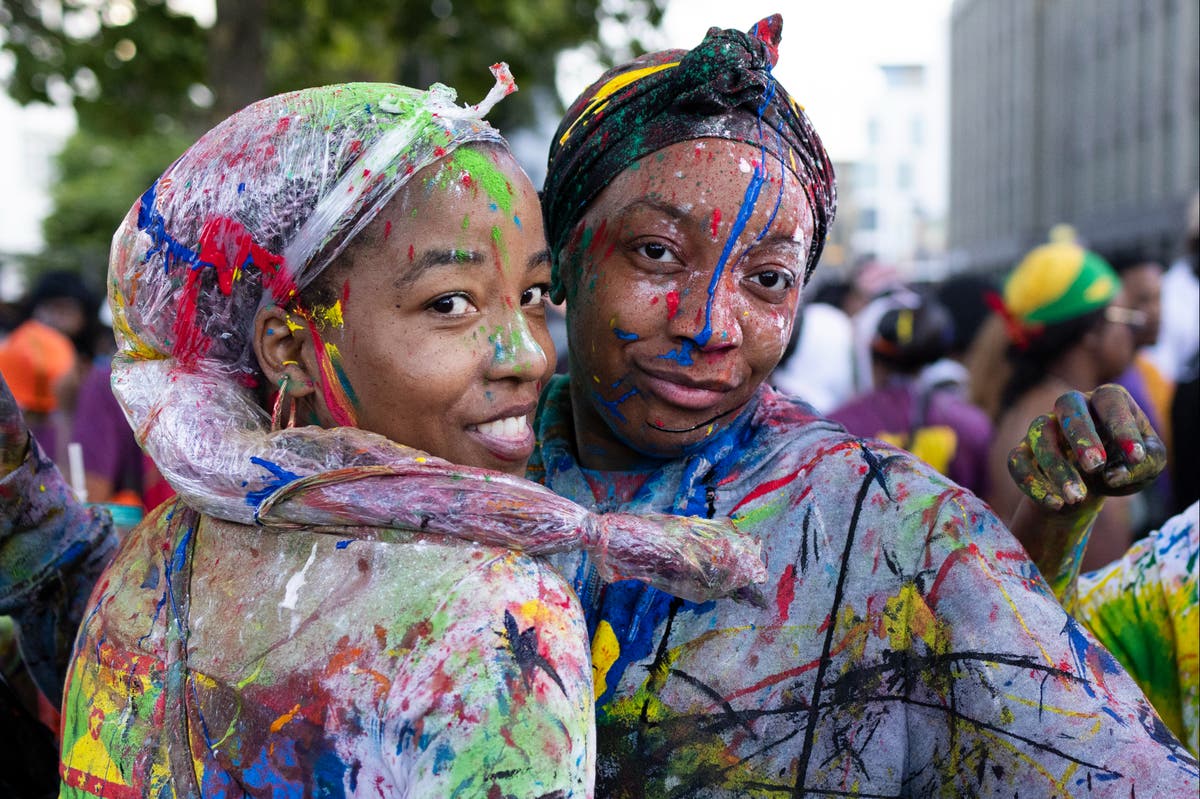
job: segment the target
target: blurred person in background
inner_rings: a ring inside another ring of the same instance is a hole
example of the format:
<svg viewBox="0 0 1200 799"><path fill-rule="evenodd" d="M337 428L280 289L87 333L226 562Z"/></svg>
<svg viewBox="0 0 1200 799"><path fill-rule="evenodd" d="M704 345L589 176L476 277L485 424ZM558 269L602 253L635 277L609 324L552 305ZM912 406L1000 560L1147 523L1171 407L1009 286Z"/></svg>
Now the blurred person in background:
<svg viewBox="0 0 1200 799"><path fill-rule="evenodd" d="M989 313L986 296L989 291L994 291L993 281L986 276L974 274L962 274L949 277L934 288L934 298L950 314L953 331L948 350L944 356L923 370L921 379L929 385L956 390L963 398L968 398L970 378L967 360L970 352Z"/></svg>
<svg viewBox="0 0 1200 799"><path fill-rule="evenodd" d="M1160 336L1151 354L1165 377L1177 383L1187 379L1189 367L1200 349L1200 248L1200 193L1196 193L1190 203L1182 257L1175 261L1162 277L1162 320Z"/></svg>
<svg viewBox="0 0 1200 799"><path fill-rule="evenodd" d="M1119 305L1139 311L1145 315L1145 324L1135 330L1135 361L1115 382L1125 387L1144 412L1150 423L1168 445L1168 454L1171 458L1171 406L1175 388L1173 382L1166 378L1150 356L1150 352L1158 340L1161 326L1161 299L1163 268L1158 261L1140 252L1116 252L1109 260L1121 281L1121 291L1117 301ZM1159 526L1171 515L1170 471L1163 473L1153 485L1136 495L1133 523L1134 531L1139 535Z"/></svg>
<svg viewBox="0 0 1200 799"><path fill-rule="evenodd" d="M803 303L794 325L790 340L779 365L771 375L770 382L776 389L806 401L820 413L825 414L847 401L853 394L853 327L850 319L837 305L821 301L819 293L812 301Z"/></svg>
<svg viewBox="0 0 1200 799"><path fill-rule="evenodd" d="M61 453L65 455L66 422L60 396L64 383L70 382L76 363L75 350L70 339L54 328L36 319L26 319L0 343L0 373L9 384L20 408L25 414L32 432L46 452L57 462L64 462L57 457Z"/></svg>
<svg viewBox="0 0 1200 799"><path fill-rule="evenodd" d="M1117 378L1133 361L1137 330L1146 324L1144 313L1116 304L1121 281L1106 260L1073 242L1059 241L1037 247L1024 257L1005 282L1001 308L1010 340L1007 356L1013 368L1001 397L1001 412L990 454L988 500L1000 518L1011 519L1023 495L1008 477L1009 442L1018 439L1029 424L1064 393L1072 390L1086 392ZM1132 542L1129 497L1112 497L1097 520L1083 569L1095 568L1118 558ZM1082 486L1071 486L1067 491L1083 493Z"/></svg>
<svg viewBox="0 0 1200 799"><path fill-rule="evenodd" d="M943 358L951 348L954 336L952 315L933 298L919 297L914 308L891 308L881 317L870 345L875 388L828 414L856 436L878 438L913 453L943 474L982 497L985 493L992 428L987 416L960 396L952 383L943 385L923 379L923 370Z"/></svg>

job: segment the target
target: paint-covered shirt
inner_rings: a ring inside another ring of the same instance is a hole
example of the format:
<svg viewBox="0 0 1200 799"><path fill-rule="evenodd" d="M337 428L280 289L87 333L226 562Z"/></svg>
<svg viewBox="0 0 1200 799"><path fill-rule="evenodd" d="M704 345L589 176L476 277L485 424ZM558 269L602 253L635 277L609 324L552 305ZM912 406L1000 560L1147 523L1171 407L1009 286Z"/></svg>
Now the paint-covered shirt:
<svg viewBox="0 0 1200 799"><path fill-rule="evenodd" d="M575 583L588 617L597 696L597 795L612 797L829 795L833 796L1131 796L1194 796L1199 786L1195 761L1165 727L1134 683L1107 651L1065 613L1016 541L982 502L899 449L853 437L799 403L765 388L739 420L689 457L656 464L638 477L588 474L575 460L567 383L557 378L543 397L532 474L560 494L606 509L732 516L744 531L762 536L769 574L761 607L725 600L696 605L630 582L601 586L583 555L572 556L560 564Z"/></svg>
<svg viewBox="0 0 1200 799"><path fill-rule="evenodd" d="M590 670L581 610L568 584L546 564L507 551L381 528L283 529L240 525L202 516L177 501L161 507L127 538L94 589L68 677L62 744L62 797L489 797L589 797L594 762Z"/></svg>
<svg viewBox="0 0 1200 799"><path fill-rule="evenodd" d="M1167 724L1196 755L1198 751L1198 717L1200 713L1200 588L1197 575L1197 562L1200 557L1200 504L1195 503L1133 546L1123 558L1098 571L1080 576L1074 614L1121 662L1145 692Z"/></svg>

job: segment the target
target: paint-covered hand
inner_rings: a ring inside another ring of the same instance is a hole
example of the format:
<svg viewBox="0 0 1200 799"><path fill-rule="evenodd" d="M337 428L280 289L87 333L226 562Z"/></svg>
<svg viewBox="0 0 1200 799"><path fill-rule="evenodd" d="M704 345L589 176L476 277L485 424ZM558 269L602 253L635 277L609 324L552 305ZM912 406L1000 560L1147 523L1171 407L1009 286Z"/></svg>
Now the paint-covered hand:
<svg viewBox="0 0 1200 799"><path fill-rule="evenodd" d="M1008 463L1010 474L1024 493L1044 511L1069 513L1084 507L1087 497L1128 495L1142 490L1161 473L1166 463L1165 446L1151 426L1142 410L1124 388L1118 385L1105 384L1089 394L1076 391L1066 393L1057 398L1052 414L1040 416L1032 422L1023 441L1010 452Z"/></svg>
<svg viewBox="0 0 1200 799"><path fill-rule="evenodd" d="M29 432L19 406L5 380L0 375L0 479L8 474L23 462L28 451Z"/></svg>

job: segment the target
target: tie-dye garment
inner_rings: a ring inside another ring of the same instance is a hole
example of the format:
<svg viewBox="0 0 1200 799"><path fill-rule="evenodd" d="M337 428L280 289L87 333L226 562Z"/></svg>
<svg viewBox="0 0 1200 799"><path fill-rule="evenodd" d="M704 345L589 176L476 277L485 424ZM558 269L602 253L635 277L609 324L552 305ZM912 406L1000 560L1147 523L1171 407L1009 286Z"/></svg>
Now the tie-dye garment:
<svg viewBox="0 0 1200 799"><path fill-rule="evenodd" d="M1082 575L1078 582L1078 599L1072 612L1121 662L1151 700L1165 722L1196 755L1198 751L1198 717L1200 713L1200 587L1197 575L1197 561L1200 556L1200 504L1195 504L1134 545L1123 558L1098 571Z"/></svg>
<svg viewBox="0 0 1200 799"><path fill-rule="evenodd" d="M852 437L797 402L763 388L754 407L700 451L642 474L589 474L574 459L567 382L558 378L543 398L538 427L540 446L530 470L556 492L603 508L733 516L744 530L762 537L770 575L761 609L725 601L692 604L629 581L602 587L581 555L564 562L588 613L597 700L597 795L609 797L723 796L1196 796L1197 763L1168 731L1128 675L1057 603L1022 549L981 501L898 449Z"/></svg>
<svg viewBox="0 0 1200 799"><path fill-rule="evenodd" d="M541 562L506 551L376 528L274 530L222 521L169 502L135 531L98 582L79 635L64 707L61 797L466 797L589 796L592 768L591 683L582 613L566 581Z"/></svg>

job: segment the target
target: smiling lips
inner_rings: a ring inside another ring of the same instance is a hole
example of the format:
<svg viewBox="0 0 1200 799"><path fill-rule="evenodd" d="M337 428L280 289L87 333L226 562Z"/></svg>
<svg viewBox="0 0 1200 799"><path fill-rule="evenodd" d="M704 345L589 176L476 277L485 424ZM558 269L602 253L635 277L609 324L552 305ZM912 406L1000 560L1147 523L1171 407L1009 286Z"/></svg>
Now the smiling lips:
<svg viewBox="0 0 1200 799"><path fill-rule="evenodd" d="M494 456L502 461L518 461L528 459L532 453L534 442L534 435L529 423L531 408L522 413L507 416L482 423L470 425L466 428L467 432Z"/></svg>

